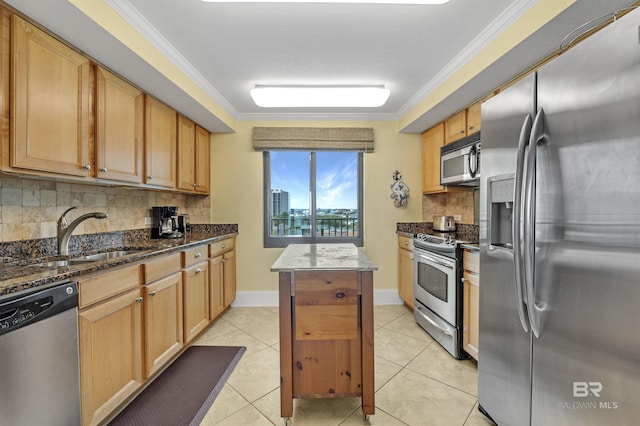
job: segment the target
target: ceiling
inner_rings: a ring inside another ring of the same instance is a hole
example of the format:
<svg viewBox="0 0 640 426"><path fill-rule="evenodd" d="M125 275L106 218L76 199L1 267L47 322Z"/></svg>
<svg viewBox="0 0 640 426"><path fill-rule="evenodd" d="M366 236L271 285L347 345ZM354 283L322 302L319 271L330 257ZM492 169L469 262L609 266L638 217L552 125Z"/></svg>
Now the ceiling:
<svg viewBox="0 0 640 426"><path fill-rule="evenodd" d="M443 5L406 5L360 4L206 3L199 0L94 0L113 9L157 48L233 120L399 120L413 110L502 31L541 0L453 0ZM73 5L83 0L4 0L9 4L151 94L159 98L214 132L234 131L229 119L188 94L186 90L165 76ZM528 67L557 50L563 37L582 23L635 2L627 0L578 0L577 2L494 64L482 70L428 110L421 111L399 131L418 133L483 96ZM264 109L253 104L248 91L257 84L383 84L392 91L385 106L377 108L290 108Z"/></svg>

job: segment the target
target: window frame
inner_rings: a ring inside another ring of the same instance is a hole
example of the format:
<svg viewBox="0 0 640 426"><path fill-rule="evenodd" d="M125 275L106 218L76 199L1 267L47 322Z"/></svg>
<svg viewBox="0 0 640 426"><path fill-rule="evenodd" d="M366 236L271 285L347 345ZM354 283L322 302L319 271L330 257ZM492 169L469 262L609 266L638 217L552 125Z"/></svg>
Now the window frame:
<svg viewBox="0 0 640 426"><path fill-rule="evenodd" d="M313 244L352 243L359 247L364 246L364 214L363 210L364 200L363 169L364 156L362 151L344 151L348 152L355 152L357 156L357 187L357 212L357 233L357 237L316 237L316 196L317 192L316 177L316 152L329 152L331 151L314 149L294 151L308 152L310 157L309 162L310 207L311 223L311 235L307 237L299 236L274 236L270 235L271 223L272 190L271 185L271 162L270 153L278 150L263 150L263 234L264 248L282 248L292 244Z"/></svg>

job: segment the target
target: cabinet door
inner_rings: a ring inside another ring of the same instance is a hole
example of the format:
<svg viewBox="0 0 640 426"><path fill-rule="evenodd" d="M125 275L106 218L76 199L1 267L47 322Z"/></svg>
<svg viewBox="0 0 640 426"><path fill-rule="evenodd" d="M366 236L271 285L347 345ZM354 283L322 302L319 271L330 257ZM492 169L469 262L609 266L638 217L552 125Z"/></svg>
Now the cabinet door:
<svg viewBox="0 0 640 426"><path fill-rule="evenodd" d="M435 193L444 191L444 187L440 185L440 149L444 144L444 123L439 124L428 130L422 134L422 155L423 177L423 193Z"/></svg>
<svg viewBox="0 0 640 426"><path fill-rule="evenodd" d="M86 425L100 423L143 384L142 357L142 310L140 290L136 289L79 312L79 346L81 379L82 423Z"/></svg>
<svg viewBox="0 0 640 426"><path fill-rule="evenodd" d="M144 118L144 94L139 90L101 67L96 67L96 80L97 84L96 97L96 177L113 180L137 183L142 183L143 124Z"/></svg>
<svg viewBox="0 0 640 426"><path fill-rule="evenodd" d="M236 296L236 265L235 250L231 250L223 254L223 264L224 286L224 306L227 307L235 300Z"/></svg>
<svg viewBox="0 0 640 426"><path fill-rule="evenodd" d="M194 191L196 186L195 177L195 123L179 113L178 118L177 145L178 147L177 154L177 188L185 190Z"/></svg>
<svg viewBox="0 0 640 426"><path fill-rule="evenodd" d="M195 182L196 184L195 191L199 193L209 194L210 190L210 133L205 129L197 125L196 124L195 145Z"/></svg>
<svg viewBox="0 0 640 426"><path fill-rule="evenodd" d="M147 285L143 289L144 296L145 338L145 372L147 379L183 348L183 293L181 273L175 273L167 277Z"/></svg>
<svg viewBox="0 0 640 426"><path fill-rule="evenodd" d="M398 251L398 280L399 294L401 298L407 306L413 309L414 305L413 286L413 254L411 251L399 248Z"/></svg>
<svg viewBox="0 0 640 426"><path fill-rule="evenodd" d="M468 107L467 112L467 134L469 135L477 132L481 130L481 101L480 101Z"/></svg>
<svg viewBox="0 0 640 426"><path fill-rule="evenodd" d="M0 146L2 149L0 156L3 167L8 167L8 163L9 153L9 124L10 74L10 42L11 16L8 10L0 7L0 121Z"/></svg>
<svg viewBox="0 0 640 426"><path fill-rule="evenodd" d="M208 262L202 262L188 268L183 271L183 278L184 324L184 336L185 344L189 343L195 337L209 324L208 264Z"/></svg>
<svg viewBox="0 0 640 426"><path fill-rule="evenodd" d="M92 109L92 67L88 59L22 19L14 15L12 38L12 68L11 127L10 166L28 171L40 171L84 177L92 176L92 162L90 156L90 129Z"/></svg>
<svg viewBox="0 0 640 426"><path fill-rule="evenodd" d="M224 281L223 256L219 255L209 260L209 291L210 305L209 307L210 317L211 322L220 315L225 310L224 299L224 286L223 288Z"/></svg>
<svg viewBox="0 0 640 426"><path fill-rule="evenodd" d="M175 188L176 182L176 112L165 104L149 96L146 96L145 111L145 162L146 166L145 173L145 183L150 185L171 188Z"/></svg>
<svg viewBox="0 0 640 426"><path fill-rule="evenodd" d="M451 143L467 135L466 129L467 127L466 109L446 119L445 122L445 144Z"/></svg>
<svg viewBox="0 0 640 426"><path fill-rule="evenodd" d="M479 318L479 276L475 274L465 270L464 275L464 292L463 296L464 300L463 319L463 347L467 353L477 360L479 355L478 348Z"/></svg>

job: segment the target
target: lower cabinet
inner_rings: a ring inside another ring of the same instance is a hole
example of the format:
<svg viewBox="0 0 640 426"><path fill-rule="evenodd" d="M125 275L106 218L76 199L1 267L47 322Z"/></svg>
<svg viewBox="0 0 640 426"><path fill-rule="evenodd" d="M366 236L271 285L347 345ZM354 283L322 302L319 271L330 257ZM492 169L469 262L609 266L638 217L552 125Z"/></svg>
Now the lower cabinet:
<svg viewBox="0 0 640 426"><path fill-rule="evenodd" d="M142 296L140 287L141 283L139 267L136 266L80 281L79 342L81 383L82 425L95 425L100 423L124 401L142 386L144 379L143 369ZM114 297L110 297L109 290L113 282L134 288ZM107 300L84 308L83 303L83 292L88 300L99 300L101 296Z"/></svg>
<svg viewBox="0 0 640 426"><path fill-rule="evenodd" d="M236 263L235 250L231 250L223 254L223 271L224 281L223 285L224 299L224 304L227 308L236 299Z"/></svg>
<svg viewBox="0 0 640 426"><path fill-rule="evenodd" d="M463 305L463 349L477 361L479 355L478 346L479 320L479 253L465 250L463 254L464 280Z"/></svg>
<svg viewBox="0 0 640 426"><path fill-rule="evenodd" d="M413 242L411 238L403 236L398 236L398 290L400 298L404 301L405 305L412 309L414 308L413 281Z"/></svg>
<svg viewBox="0 0 640 426"><path fill-rule="evenodd" d="M184 304L184 336L185 344L190 342L203 330L210 324L209 311L209 290L208 267L208 262L204 261L182 270L184 290L183 292Z"/></svg>

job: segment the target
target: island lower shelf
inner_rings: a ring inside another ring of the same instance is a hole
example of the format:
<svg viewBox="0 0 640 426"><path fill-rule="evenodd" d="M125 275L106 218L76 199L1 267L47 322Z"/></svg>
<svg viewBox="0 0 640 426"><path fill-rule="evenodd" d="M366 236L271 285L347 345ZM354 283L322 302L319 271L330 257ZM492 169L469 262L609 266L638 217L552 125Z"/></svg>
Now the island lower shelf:
<svg viewBox="0 0 640 426"><path fill-rule="evenodd" d="M279 272L281 381L281 417L291 417L293 413L293 398L318 398L361 397L363 415L374 414L373 294L373 280L372 271L314 270Z"/></svg>

